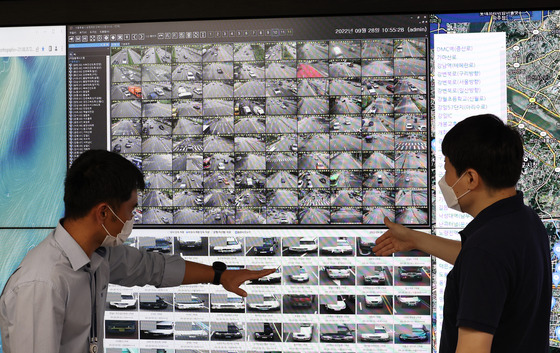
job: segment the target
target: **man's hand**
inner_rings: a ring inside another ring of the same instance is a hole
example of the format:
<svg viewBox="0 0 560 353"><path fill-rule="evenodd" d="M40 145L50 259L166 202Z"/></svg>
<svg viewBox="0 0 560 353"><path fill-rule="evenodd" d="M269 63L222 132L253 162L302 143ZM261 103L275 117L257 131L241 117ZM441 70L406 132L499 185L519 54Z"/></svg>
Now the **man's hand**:
<svg viewBox="0 0 560 353"><path fill-rule="evenodd" d="M392 222L385 218L384 222L388 229L385 233L376 240L376 245L371 249L377 256L385 256L390 255L396 252L409 251L415 249L420 250L437 257L453 265L461 249L461 242L448 239L410 229L401 225Z"/></svg>
<svg viewBox="0 0 560 353"><path fill-rule="evenodd" d="M371 249L377 256L385 256L390 255L396 252L407 251L415 249L414 236L415 231L398 224L392 222L385 216L384 222L388 229L383 235L376 240L376 246Z"/></svg>
<svg viewBox="0 0 560 353"><path fill-rule="evenodd" d="M247 297L247 293L242 289L238 287L249 280L254 280L265 276L274 273L277 269L270 269L255 271L244 269L241 270L227 270L222 273L221 279L221 283L224 289L234 293L243 297Z"/></svg>

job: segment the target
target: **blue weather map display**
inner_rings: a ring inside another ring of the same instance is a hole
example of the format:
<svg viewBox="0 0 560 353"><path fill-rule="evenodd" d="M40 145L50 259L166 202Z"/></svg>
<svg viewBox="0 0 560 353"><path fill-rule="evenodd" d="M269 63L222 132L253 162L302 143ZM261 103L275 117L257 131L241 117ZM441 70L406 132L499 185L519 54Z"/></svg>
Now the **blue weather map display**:
<svg viewBox="0 0 560 353"><path fill-rule="evenodd" d="M66 94L65 85L66 81L65 68L66 61L64 56L44 56L40 57L10 57L0 58L0 131L0 217L0 227L54 227L62 214L63 181L66 169Z"/></svg>
<svg viewBox="0 0 560 353"><path fill-rule="evenodd" d="M560 10L552 11L515 11L432 15L430 21L430 31L433 39L433 34L460 33L506 32L506 55L508 124L518 128L523 137L525 151L524 166L518 189L524 192L525 202L537 212L543 221L551 239L551 251L553 270L553 300L551 304L550 346L560 347L560 196L560 167L558 160L560 145L560 63Z"/></svg>
<svg viewBox="0 0 560 353"><path fill-rule="evenodd" d="M0 290L4 288L5 283L28 251L46 237L63 213L63 184L66 168L66 123L65 56L44 56L40 57L12 57L0 58L0 138L0 215L0 244L11 244L0 248ZM47 229L19 229L43 227ZM0 341L0 353L2 349Z"/></svg>

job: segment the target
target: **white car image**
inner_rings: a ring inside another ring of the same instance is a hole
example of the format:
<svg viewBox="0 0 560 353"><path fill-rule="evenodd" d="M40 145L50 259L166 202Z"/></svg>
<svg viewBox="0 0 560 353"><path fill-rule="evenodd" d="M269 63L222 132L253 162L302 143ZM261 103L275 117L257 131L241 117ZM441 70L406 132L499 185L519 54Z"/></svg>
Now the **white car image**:
<svg viewBox="0 0 560 353"><path fill-rule="evenodd" d="M322 247L321 252L323 253L335 255L346 254L352 254L353 252L353 248L348 241L347 238L341 237L336 240L336 244L331 246L326 246Z"/></svg>
<svg viewBox="0 0 560 353"><path fill-rule="evenodd" d="M225 301L211 301L211 310L245 310L245 302L243 297L238 296L234 294L228 294L228 295Z"/></svg>
<svg viewBox="0 0 560 353"><path fill-rule="evenodd" d="M380 326L375 326L373 332L363 333L360 336L360 340L364 342L386 342L390 341L390 336L387 330L384 326L378 325Z"/></svg>
<svg viewBox="0 0 560 353"><path fill-rule="evenodd" d="M121 293L121 299L116 301L110 301L110 304L109 302L111 308L120 309L136 308L137 298L131 293Z"/></svg>
<svg viewBox="0 0 560 353"><path fill-rule="evenodd" d="M238 239L233 237L228 237L226 240L226 245L221 245L215 246L214 245L213 250L218 253L232 253L241 252L242 250L242 246Z"/></svg>
<svg viewBox="0 0 560 353"><path fill-rule="evenodd" d="M345 299L341 296L339 294L335 303L329 303L325 304L325 306L328 311L332 311L339 312L345 310L347 306L346 303Z"/></svg>
<svg viewBox="0 0 560 353"><path fill-rule="evenodd" d="M317 250L318 247L316 238L304 237L299 239L299 244L297 245L291 246L287 249L291 252L302 253L307 252L311 252Z"/></svg>
<svg viewBox="0 0 560 353"><path fill-rule="evenodd" d="M253 303L249 303L248 306L250 309L262 311L268 311L279 310L280 308L280 303L278 299L273 295L269 294L265 294L264 296L263 294L263 301L261 302Z"/></svg>
<svg viewBox="0 0 560 353"><path fill-rule="evenodd" d="M292 336L292 340L298 342L304 342L311 341L313 337L313 324L309 323L302 323L299 328L299 331L293 333Z"/></svg>

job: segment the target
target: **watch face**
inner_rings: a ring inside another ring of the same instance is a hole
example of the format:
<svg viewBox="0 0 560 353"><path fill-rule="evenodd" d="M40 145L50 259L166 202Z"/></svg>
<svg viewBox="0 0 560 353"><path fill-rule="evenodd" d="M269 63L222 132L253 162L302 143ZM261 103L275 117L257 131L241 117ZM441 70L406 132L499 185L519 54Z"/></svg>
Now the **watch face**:
<svg viewBox="0 0 560 353"><path fill-rule="evenodd" d="M212 266L214 270L221 271L225 271L227 269L227 265L225 263L216 261L217 262L214 262Z"/></svg>

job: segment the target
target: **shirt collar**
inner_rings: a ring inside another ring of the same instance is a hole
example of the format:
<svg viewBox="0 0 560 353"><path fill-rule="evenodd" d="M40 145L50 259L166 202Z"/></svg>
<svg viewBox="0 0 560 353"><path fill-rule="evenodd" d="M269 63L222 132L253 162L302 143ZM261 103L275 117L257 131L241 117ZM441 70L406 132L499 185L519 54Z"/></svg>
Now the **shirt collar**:
<svg viewBox="0 0 560 353"><path fill-rule="evenodd" d="M100 264L106 252L104 248L100 248L93 254L91 260L84 251L71 235L66 230L59 221L54 233L54 240L58 243L64 254L68 259L71 266L74 271L78 271L89 264L94 272Z"/></svg>
<svg viewBox="0 0 560 353"><path fill-rule="evenodd" d="M481 211L463 230L459 232L463 244L469 237L484 225L491 219L503 216L517 211L524 206L523 198L523 194L521 191L517 191L516 195L500 200L492 204Z"/></svg>

